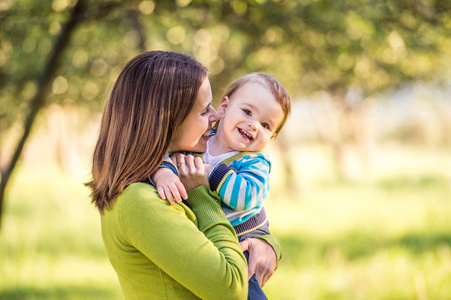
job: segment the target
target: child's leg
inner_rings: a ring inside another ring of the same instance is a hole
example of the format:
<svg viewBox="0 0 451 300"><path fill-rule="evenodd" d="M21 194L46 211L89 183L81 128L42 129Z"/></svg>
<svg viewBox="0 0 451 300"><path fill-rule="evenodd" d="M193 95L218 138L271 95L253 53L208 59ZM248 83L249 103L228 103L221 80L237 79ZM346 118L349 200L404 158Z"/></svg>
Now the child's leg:
<svg viewBox="0 0 451 300"><path fill-rule="evenodd" d="M259 284L254 274L249 281L248 296L248 300L267 300L267 298ZM244 254L248 261L249 255L248 251L245 251Z"/></svg>

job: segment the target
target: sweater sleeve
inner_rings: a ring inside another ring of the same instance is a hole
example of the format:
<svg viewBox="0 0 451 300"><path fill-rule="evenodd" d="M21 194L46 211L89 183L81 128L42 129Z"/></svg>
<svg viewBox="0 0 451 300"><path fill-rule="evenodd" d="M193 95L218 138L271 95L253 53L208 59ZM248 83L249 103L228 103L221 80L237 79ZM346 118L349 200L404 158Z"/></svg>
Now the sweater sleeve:
<svg viewBox="0 0 451 300"><path fill-rule="evenodd" d="M160 168L164 167L170 169L174 174L178 176L178 172L177 168L174 164L170 158L169 154L166 154L163 160L160 165Z"/></svg>
<svg viewBox="0 0 451 300"><path fill-rule="evenodd" d="M282 258L283 254L281 245L275 237L269 234L268 235L256 236L253 237L255 238L265 240L273 249L276 255L277 264L276 265L276 270L277 268L279 263Z"/></svg>
<svg viewBox="0 0 451 300"><path fill-rule="evenodd" d="M247 264L233 229L225 217L218 203L219 199L205 185L188 192L188 200L191 210L182 204L170 205L164 201L153 197L153 199L137 194L127 196L134 201L129 201L129 205L123 207L121 214L125 236L129 237L131 244L175 280L202 299L245 299L247 295ZM193 220L186 216L190 213L194 213Z"/></svg>
<svg viewBox="0 0 451 300"><path fill-rule="evenodd" d="M237 165L239 166L235 170L224 164L219 164L211 173L209 181L211 189L217 192L224 204L236 211L244 211L253 208L263 206L263 201L269 193L269 181L270 163L269 158L265 155L258 154L248 157L244 157Z"/></svg>

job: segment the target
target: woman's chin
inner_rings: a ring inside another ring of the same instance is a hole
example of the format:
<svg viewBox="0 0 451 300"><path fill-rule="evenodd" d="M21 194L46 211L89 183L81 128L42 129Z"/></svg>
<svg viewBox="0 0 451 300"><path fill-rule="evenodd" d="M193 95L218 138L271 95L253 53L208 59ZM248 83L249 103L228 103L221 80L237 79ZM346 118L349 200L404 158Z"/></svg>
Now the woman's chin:
<svg viewBox="0 0 451 300"><path fill-rule="evenodd" d="M207 145L208 139L211 137L207 136L204 136L200 138L199 141L196 146L196 151L194 152L205 152L207 149Z"/></svg>
<svg viewBox="0 0 451 300"><path fill-rule="evenodd" d="M199 141L195 148L196 148L196 150L192 152L197 152L202 153L206 151L206 149L207 145L208 137L206 138L202 137Z"/></svg>
<svg viewBox="0 0 451 300"><path fill-rule="evenodd" d="M207 142L208 140L208 136L207 138L203 137L201 137L198 142L198 143L188 148L185 148L184 151L199 153L202 153L206 151Z"/></svg>

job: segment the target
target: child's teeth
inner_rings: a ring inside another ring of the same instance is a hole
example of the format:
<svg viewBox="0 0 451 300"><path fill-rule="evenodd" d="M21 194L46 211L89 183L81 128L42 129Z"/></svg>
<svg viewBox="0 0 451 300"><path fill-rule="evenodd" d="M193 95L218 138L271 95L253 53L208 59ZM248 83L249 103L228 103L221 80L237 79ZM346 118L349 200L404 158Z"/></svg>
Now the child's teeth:
<svg viewBox="0 0 451 300"><path fill-rule="evenodd" d="M250 134L249 134L246 132L242 130L240 130L242 133L243 134L250 139L251 138Z"/></svg>

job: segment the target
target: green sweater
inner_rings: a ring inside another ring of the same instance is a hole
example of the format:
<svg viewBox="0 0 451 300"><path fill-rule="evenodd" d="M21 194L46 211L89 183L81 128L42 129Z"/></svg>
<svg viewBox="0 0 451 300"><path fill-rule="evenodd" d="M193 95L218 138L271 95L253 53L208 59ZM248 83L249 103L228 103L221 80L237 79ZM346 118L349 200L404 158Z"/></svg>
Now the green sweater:
<svg viewBox="0 0 451 300"><path fill-rule="evenodd" d="M189 192L187 201L192 209L183 204L169 205L168 200L162 200L153 186L143 183L136 183L127 187L116 200L111 210L107 210L101 217L102 234L109 260L117 273L125 298L132 299L247 299L247 265L233 228L225 217L219 204L220 198L206 186L199 187ZM277 253L279 259L281 253Z"/></svg>

